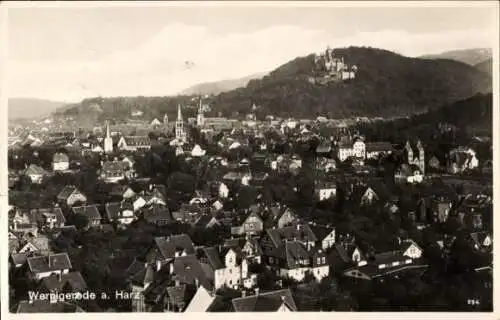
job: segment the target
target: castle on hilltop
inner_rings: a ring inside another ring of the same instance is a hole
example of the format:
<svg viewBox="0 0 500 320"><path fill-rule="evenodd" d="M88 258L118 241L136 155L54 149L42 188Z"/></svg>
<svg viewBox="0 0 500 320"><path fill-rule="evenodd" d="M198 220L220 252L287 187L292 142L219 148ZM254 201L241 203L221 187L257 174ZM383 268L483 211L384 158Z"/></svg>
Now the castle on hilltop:
<svg viewBox="0 0 500 320"><path fill-rule="evenodd" d="M314 57L314 63L316 70L316 76L309 78L309 81L314 84L318 83L321 84L325 84L331 82L340 82L351 79L354 79L358 68L354 65L351 66L344 62L344 57L336 57L332 49L328 46L327 49L323 52L316 53Z"/></svg>

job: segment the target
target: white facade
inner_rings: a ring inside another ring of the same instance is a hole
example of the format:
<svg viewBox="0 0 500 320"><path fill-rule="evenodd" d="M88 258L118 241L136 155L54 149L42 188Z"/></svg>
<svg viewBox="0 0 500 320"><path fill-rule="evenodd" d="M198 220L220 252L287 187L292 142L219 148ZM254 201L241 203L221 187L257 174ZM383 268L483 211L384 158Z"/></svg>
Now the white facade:
<svg viewBox="0 0 500 320"><path fill-rule="evenodd" d="M43 279L52 275L55 274L59 275L60 274L67 274L69 271L69 269L64 269L62 270L55 270L47 272L34 273L33 276L34 279L39 280Z"/></svg>
<svg viewBox="0 0 500 320"><path fill-rule="evenodd" d="M69 169L69 162L67 161L63 161L61 162L53 162L53 171L65 171Z"/></svg>
<svg viewBox="0 0 500 320"><path fill-rule="evenodd" d="M325 250L326 250L334 246L335 244L335 239L336 237L335 228L331 233L326 236L322 241L322 249Z"/></svg>
<svg viewBox="0 0 500 320"><path fill-rule="evenodd" d="M237 264L237 255L233 250L229 250L225 257L225 268L215 270L214 285L216 289L224 287L233 288L240 285L243 277L242 274L242 266L239 264Z"/></svg>
<svg viewBox="0 0 500 320"><path fill-rule="evenodd" d="M323 201L329 199L334 198L336 194L336 188L332 187L330 188L320 188L317 192L319 201Z"/></svg>
<svg viewBox="0 0 500 320"><path fill-rule="evenodd" d="M280 269L280 277L288 277L293 279L299 282L303 281L307 273L311 272L314 277L315 277L317 281L321 281L321 280L329 275L329 265L321 266L311 268L307 267L290 269Z"/></svg>
<svg viewBox="0 0 500 320"><path fill-rule="evenodd" d="M117 220L122 224L128 224L132 223L135 219L135 216L133 211L131 210L125 210L120 213L122 214L121 217Z"/></svg>
<svg viewBox="0 0 500 320"><path fill-rule="evenodd" d="M222 198L227 198L229 195L229 188L223 183L221 183L219 187L218 193L219 191L219 197Z"/></svg>

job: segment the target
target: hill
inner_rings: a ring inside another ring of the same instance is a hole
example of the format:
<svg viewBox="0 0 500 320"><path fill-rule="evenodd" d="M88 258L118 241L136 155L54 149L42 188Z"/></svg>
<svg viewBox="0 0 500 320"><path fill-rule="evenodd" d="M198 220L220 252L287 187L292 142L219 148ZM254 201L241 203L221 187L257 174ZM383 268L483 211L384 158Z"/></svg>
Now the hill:
<svg viewBox="0 0 500 320"><path fill-rule="evenodd" d="M61 107L66 104L63 102L53 101L41 99L31 98L9 98L8 103L8 115L9 119L23 119L43 117L49 115L57 109Z"/></svg>
<svg viewBox="0 0 500 320"><path fill-rule="evenodd" d="M474 67L481 71L482 71L490 75L492 75L493 69L493 59L491 58L475 65Z"/></svg>
<svg viewBox="0 0 500 320"><path fill-rule="evenodd" d="M390 121L385 121L369 123L359 123L358 128L362 133L366 135L368 140L375 141L389 141L393 143L402 143L408 139L414 139L418 137L427 144L432 144L435 139L436 131L443 124L456 128L453 135L453 139L467 141L473 135L479 135L492 136L493 112L493 97L491 92L487 94L478 94L451 104L447 104L437 109L407 118L398 119Z"/></svg>
<svg viewBox="0 0 500 320"><path fill-rule="evenodd" d="M180 95L216 95L226 91L228 91L242 87L246 86L250 80L259 79L266 75L268 73L258 73L249 76L237 79L233 79L211 82L197 84L182 91Z"/></svg>
<svg viewBox="0 0 500 320"><path fill-rule="evenodd" d="M331 83L325 86L312 84L307 81L307 77L314 73L313 55L296 59L278 68L262 79L250 81L247 87L220 94L215 99L215 105L222 110L248 112L252 103L262 106L260 111L265 114L293 115L299 117L315 117L319 115L326 115L332 118L355 116L390 116L407 115L435 108L445 104L469 97L479 92L491 92L491 78L469 65L451 60L428 60L404 57L389 51L371 48L350 47L334 50L335 55L343 57L347 63L358 66L356 78L340 84Z"/></svg>
<svg viewBox="0 0 500 320"><path fill-rule="evenodd" d="M439 54L427 55L422 56L419 58L430 59L446 59L453 60L465 63L473 66L492 58L492 49L488 48L473 48L475 49L456 50L444 52Z"/></svg>
<svg viewBox="0 0 500 320"><path fill-rule="evenodd" d="M209 116L219 114L229 116L248 113L253 103L260 107L256 114L260 119L269 114L309 118L325 115L331 118L344 118L353 116L382 117L404 116L436 108L445 104L469 97L479 92L491 92L491 77L469 65L451 60L430 60L405 57L386 50L361 47L334 49L334 54L344 58L346 63L358 66L356 78L340 83L331 83L324 85L314 85L308 81L308 77L317 75L313 55L297 58L279 67L261 79L249 81L247 86L219 94L206 100L212 110ZM177 96L173 97L124 97L99 99L103 112L99 118L127 119L132 110L142 110L145 118L163 117L166 112L171 119L175 119L176 104L193 105L192 96ZM87 99L74 107L69 108L63 113L86 115L89 106L96 99ZM185 117L193 116L196 109L187 107L183 111Z"/></svg>

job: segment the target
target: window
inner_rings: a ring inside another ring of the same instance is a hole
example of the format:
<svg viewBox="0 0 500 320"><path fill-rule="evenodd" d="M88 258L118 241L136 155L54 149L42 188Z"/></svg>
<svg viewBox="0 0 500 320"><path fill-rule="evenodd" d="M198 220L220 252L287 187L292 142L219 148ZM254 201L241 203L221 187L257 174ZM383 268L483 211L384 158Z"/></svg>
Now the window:
<svg viewBox="0 0 500 320"><path fill-rule="evenodd" d="M317 260L317 264L321 264L321 258L318 257Z"/></svg>
<svg viewBox="0 0 500 320"><path fill-rule="evenodd" d="M269 257L269 263L272 264L274 263L274 261L273 257Z"/></svg>
<svg viewBox="0 0 500 320"><path fill-rule="evenodd" d="M322 257L322 262L323 264L326 263L326 257Z"/></svg>

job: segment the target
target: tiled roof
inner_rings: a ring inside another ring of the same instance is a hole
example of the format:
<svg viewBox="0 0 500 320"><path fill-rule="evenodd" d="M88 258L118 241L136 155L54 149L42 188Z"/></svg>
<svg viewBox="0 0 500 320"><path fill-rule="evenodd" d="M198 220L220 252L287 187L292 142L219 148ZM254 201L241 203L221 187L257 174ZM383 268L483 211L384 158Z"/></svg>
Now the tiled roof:
<svg viewBox="0 0 500 320"><path fill-rule="evenodd" d="M151 144L151 142L148 136L124 136L125 144L126 142L127 146L135 147L144 146L150 146Z"/></svg>
<svg viewBox="0 0 500 320"><path fill-rule="evenodd" d="M207 274L203 268L199 261L193 253L189 255L183 256L175 258L174 263L174 270L173 274L184 284L195 284L197 280L199 284L205 287L208 291L212 290L213 286Z"/></svg>
<svg viewBox="0 0 500 320"><path fill-rule="evenodd" d="M273 243L277 248L281 244L286 240L293 240L295 239L301 241L307 240L308 241L314 242L319 241L311 229L309 225L298 225L296 226L290 226L278 229L268 229L267 232Z"/></svg>
<svg viewBox="0 0 500 320"><path fill-rule="evenodd" d="M86 205L88 206L72 207L72 211L76 214L80 214L85 216L91 220L98 220L102 219L101 215L98 210L97 205Z"/></svg>
<svg viewBox="0 0 500 320"><path fill-rule="evenodd" d="M78 190L75 186L69 185L67 186L65 186L59 193L57 197L58 199L62 200L66 200L75 192L79 192Z"/></svg>
<svg viewBox="0 0 500 320"><path fill-rule="evenodd" d="M57 152L59 153L55 153L53 157L53 161L54 163L69 162L69 158L65 153L61 153Z"/></svg>
<svg viewBox="0 0 500 320"><path fill-rule="evenodd" d="M28 175L43 175L47 174L46 170L45 170L39 166L34 164L32 164L25 170L25 174Z"/></svg>
<svg viewBox="0 0 500 320"><path fill-rule="evenodd" d="M52 217L56 218L58 224L59 223L63 223L67 222L63 214L61 208L56 207L54 208L44 208L32 209L30 212L31 218L32 216L32 221L34 221L42 225L45 221L46 217Z"/></svg>
<svg viewBox="0 0 500 320"><path fill-rule="evenodd" d="M52 271L56 271L66 269L72 269L71 263L67 254L68 253L57 253L59 254L54 254L47 256L38 257L34 257L28 258L28 264L31 272L36 273L43 273Z"/></svg>
<svg viewBox="0 0 500 320"><path fill-rule="evenodd" d="M159 204L153 204L149 206L141 209L144 219L149 222L166 221L171 222L173 219L171 215L170 212L166 206Z"/></svg>
<svg viewBox="0 0 500 320"><path fill-rule="evenodd" d="M384 152L393 150L393 147L391 143L385 142L367 142L365 148L366 152Z"/></svg>
<svg viewBox="0 0 500 320"><path fill-rule="evenodd" d="M122 217L122 212L125 210L129 210L133 211L133 205L127 202L117 202L113 203L106 203L105 208L106 214L108 219L111 221L118 219Z"/></svg>
<svg viewBox="0 0 500 320"><path fill-rule="evenodd" d="M290 289L284 289L280 290L263 293L256 295L233 299L232 301L233 307L235 312L275 312L285 303L287 307L294 311L298 311Z"/></svg>
<svg viewBox="0 0 500 320"><path fill-rule="evenodd" d="M159 249L164 258L168 259L175 257L175 251L184 251L188 254L194 254L195 250L194 245L190 237L186 234L181 234L179 235L174 235L167 237L156 237L154 240L156 245Z"/></svg>
<svg viewBox="0 0 500 320"><path fill-rule="evenodd" d="M53 291L62 292L63 288L67 287L69 285L73 292L83 291L88 287L80 272L71 272L66 274L62 274L60 277L56 275L47 277L42 280L42 284L43 288L49 291Z"/></svg>

